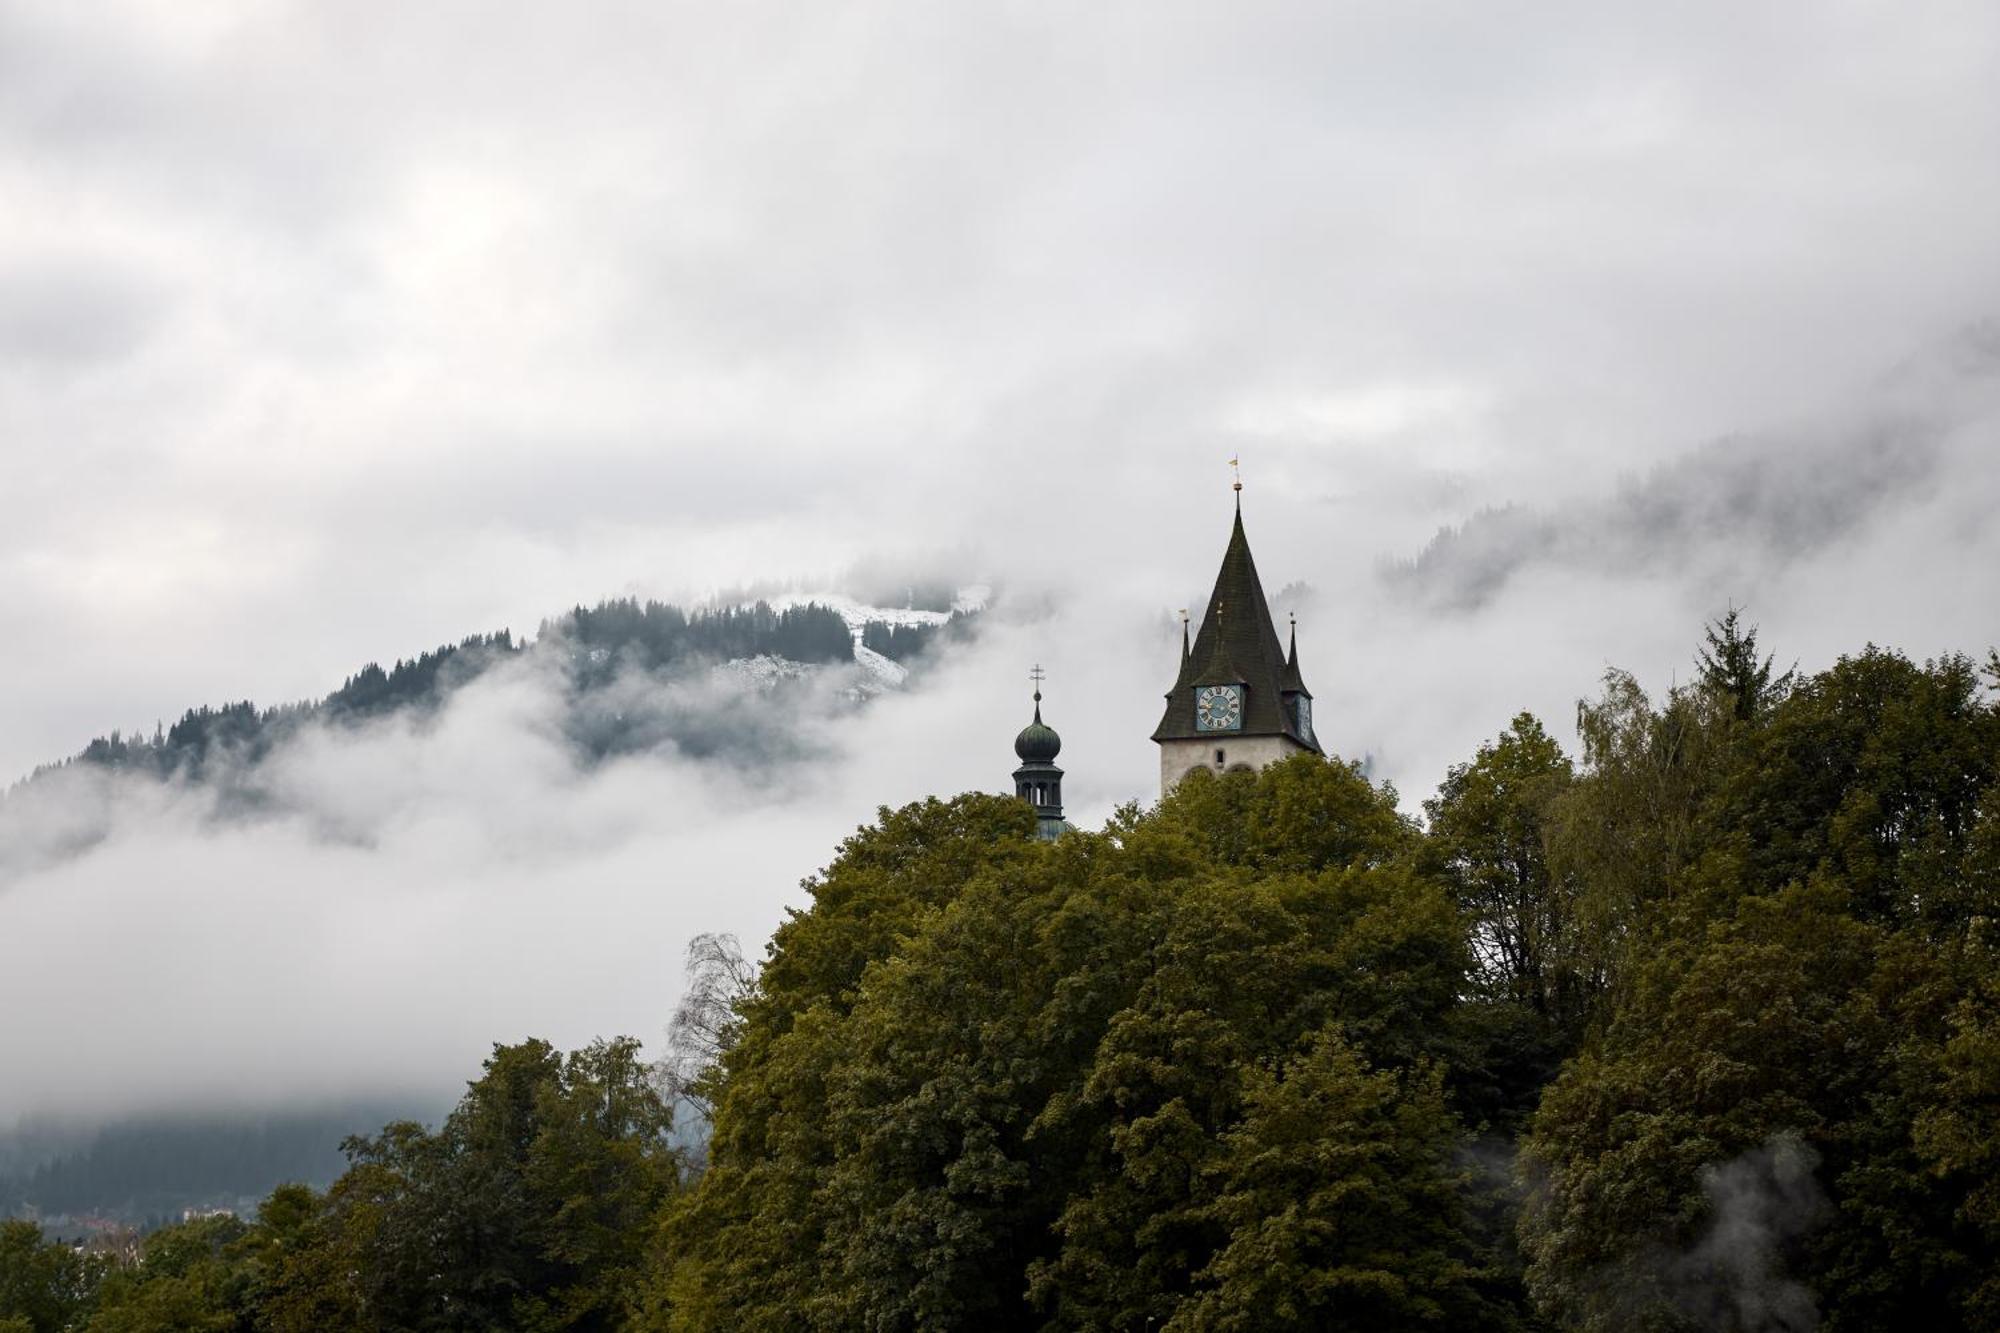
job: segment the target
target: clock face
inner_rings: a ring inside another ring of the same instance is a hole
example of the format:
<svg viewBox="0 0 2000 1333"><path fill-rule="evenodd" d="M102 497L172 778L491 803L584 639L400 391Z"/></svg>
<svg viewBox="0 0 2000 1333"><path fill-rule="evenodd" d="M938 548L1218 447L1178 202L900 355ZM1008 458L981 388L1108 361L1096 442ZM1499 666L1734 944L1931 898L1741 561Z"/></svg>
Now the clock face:
<svg viewBox="0 0 2000 1333"><path fill-rule="evenodd" d="M1311 698L1301 695L1295 701L1297 729L1301 737L1310 739L1312 735L1311 720Z"/></svg>
<svg viewBox="0 0 2000 1333"><path fill-rule="evenodd" d="M1198 688L1195 695L1195 718L1197 730L1211 732L1239 730L1242 724L1242 687L1237 685L1212 685Z"/></svg>

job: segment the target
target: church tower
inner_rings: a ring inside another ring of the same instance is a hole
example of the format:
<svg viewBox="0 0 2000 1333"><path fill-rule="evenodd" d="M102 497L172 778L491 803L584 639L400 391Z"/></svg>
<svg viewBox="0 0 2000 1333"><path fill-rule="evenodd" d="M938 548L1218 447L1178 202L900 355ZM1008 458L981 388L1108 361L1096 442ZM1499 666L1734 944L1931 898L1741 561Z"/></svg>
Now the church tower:
<svg viewBox="0 0 2000 1333"><path fill-rule="evenodd" d="M1236 481L1236 517L1216 583L1191 645L1184 612L1180 670L1152 739L1160 746L1162 796L1195 767L1218 772L1240 768L1257 769L1296 753L1323 753L1313 733L1310 695L1299 670L1294 623L1289 651L1281 646L1245 534L1241 511L1241 480Z"/></svg>
<svg viewBox="0 0 2000 1333"><path fill-rule="evenodd" d="M1041 696L1040 685L1045 676L1038 664L1030 674L1035 684L1033 721L1016 736L1015 749L1021 764L1013 773L1017 796L1034 806L1037 816L1037 838L1055 839L1072 828L1063 818L1061 788L1063 770L1054 763L1062 745L1057 732L1043 723L1040 710Z"/></svg>

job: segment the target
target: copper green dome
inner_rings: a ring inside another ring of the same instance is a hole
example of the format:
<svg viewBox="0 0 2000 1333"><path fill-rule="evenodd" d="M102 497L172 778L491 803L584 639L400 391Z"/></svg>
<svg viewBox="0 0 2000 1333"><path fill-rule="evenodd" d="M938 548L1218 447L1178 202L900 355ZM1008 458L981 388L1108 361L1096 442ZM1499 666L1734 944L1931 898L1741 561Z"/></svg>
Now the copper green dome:
<svg viewBox="0 0 2000 1333"><path fill-rule="evenodd" d="M1037 691L1034 720L1019 733L1015 742L1016 755L1025 763L1052 763L1061 749L1061 740L1057 732L1042 722L1039 709L1040 695Z"/></svg>

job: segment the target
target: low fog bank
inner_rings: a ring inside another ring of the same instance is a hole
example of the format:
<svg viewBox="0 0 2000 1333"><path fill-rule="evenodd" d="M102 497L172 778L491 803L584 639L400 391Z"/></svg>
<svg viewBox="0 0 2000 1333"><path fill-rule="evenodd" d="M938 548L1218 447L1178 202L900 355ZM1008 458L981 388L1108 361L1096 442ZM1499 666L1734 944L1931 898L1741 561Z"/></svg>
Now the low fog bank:
<svg viewBox="0 0 2000 1333"><path fill-rule="evenodd" d="M426 719L304 729L263 761L268 806L254 819L216 819L212 790L77 770L41 789L29 837L69 848L61 858L21 854L0 900L0 1126L26 1114L82 1117L390 1099L434 1106L459 1090L492 1044L538 1034L566 1047L620 1032L658 1043L682 987L681 951L696 932L734 932L752 956L842 838L883 806L971 789L1008 790L1013 734L1027 721L1030 665L1048 667L1044 717L1061 732L1071 820L1094 828L1120 803L1157 794L1152 730L1174 671L1179 607L1200 608L1229 530L1228 494L1221 484L1196 522L1072 525L1068 540L1006 563L1008 587L972 641L939 645L930 668L862 707L837 706L842 677L777 695L728 672L697 688L635 678L623 683L631 707L751 712L781 740L782 764L717 763L667 749L582 762L563 725L564 684L526 658L479 676ZM1509 532L1475 513L1510 499L1477 475L1452 488L1384 490L1416 501L1370 506L1333 486L1247 489L1244 515L1268 592L1299 615L1299 647L1323 743L1397 785L1409 810L1521 708L1537 711L1560 737L1607 665L1631 668L1652 688L1687 676L1704 621L1734 602L1762 626L1765 648L1812 670L1872 640L1924 657L2000 639L1989 582L2000 552L1990 515L2000 503L2000 386L1990 354L1917 364L1820 419L1745 433L1598 492L1537 507L1533 542L1448 540L1410 564L1427 531Z"/></svg>
<svg viewBox="0 0 2000 1333"><path fill-rule="evenodd" d="M1466 516L1447 522L1413 555L1379 561L1370 587L1349 590L1350 604L1316 591L1303 598L1302 616L1352 616L1346 639L1354 669L1338 680L1339 702L1316 707L1323 732L1345 715L1358 721L1339 748L1373 756L1375 770L1400 782L1409 803L1504 724L1506 709L1529 708L1567 737L1575 704L1610 666L1629 669L1655 690L1688 678L1704 622L1740 606L1780 662L1815 671L1872 642L1921 659L1957 651L1980 655L2000 638L2000 607L1991 594L1991 571L2000 567L2000 533L1989 517L2000 508L2000 326L1988 321L1907 362L1819 413L1749 428L1589 493L1548 501L1473 491Z"/></svg>
<svg viewBox="0 0 2000 1333"><path fill-rule="evenodd" d="M587 762L564 727L571 700L563 679L527 658L502 665L454 691L430 717L397 716L358 727L306 726L257 764L258 807L217 816L229 780L167 783L77 765L22 792L30 808L7 821L16 871L0 891L0 1010L39 1017L0 1029L0 1125L19 1115L343 1101L361 1091L433 1101L468 1078L491 1042L542 1034L566 1045L621 1031L655 1037L673 1006L681 947L694 932L719 928L761 941L798 883L875 804L972 784L970 769L953 772L949 742L931 759L905 740L913 728L948 739L972 713L944 687L851 707L852 673L844 669L771 685L722 671L695 682L630 677L618 689L628 707L762 716L761 727L784 733L783 762L696 761L671 747ZM871 747L875 730L898 739Z"/></svg>
<svg viewBox="0 0 2000 1333"><path fill-rule="evenodd" d="M1628 480L1609 496L1593 496L1554 507L1524 504L1482 511L1463 524L1440 531L1414 559L1391 565L1388 576L1399 590L1444 609L1469 610L1488 605L1514 578L1537 568L1605 569L1627 577L1647 570L1674 569L1716 586L1784 571L1865 532L1871 523L1916 499L1932 498L1952 463L1976 464L1991 454L1996 396L2000 396L2000 321L1971 326L1949 342L1883 377L1847 409L1813 421L1721 439ZM1973 467L1974 485L1986 479Z"/></svg>
<svg viewBox="0 0 2000 1333"><path fill-rule="evenodd" d="M583 771L622 757L653 752L702 761L752 787L783 784L799 765L825 756L821 723L861 708L886 688L882 674L905 675L900 663L801 663L765 655L729 662L694 656L657 669L595 653L586 665L562 638L545 636L528 648L489 655L430 690L357 714L314 703L259 710L249 703L201 712L202 727L179 724L166 743L95 742L76 760L42 768L0 796L0 889L21 874L71 858L144 819L165 817L211 824L299 819L322 841L372 846L391 810L425 769L468 764L465 737L493 731L534 736L546 743L507 757L509 762L567 765ZM386 765L387 783L368 770L383 747L395 747L401 759ZM186 744L177 743L184 726L200 734Z"/></svg>
<svg viewBox="0 0 2000 1333"><path fill-rule="evenodd" d="M373 1134L391 1120L437 1121L446 1109L440 1102L381 1101L243 1110L222 1114L140 1114L104 1124L77 1120L29 1119L0 1132L0 1217L30 1213L49 1225L92 1231L112 1216L128 1225L146 1225L176 1218L187 1208L227 1208L242 1215L257 1206L277 1183L299 1180L322 1188L338 1177L347 1163L340 1146L349 1136Z"/></svg>

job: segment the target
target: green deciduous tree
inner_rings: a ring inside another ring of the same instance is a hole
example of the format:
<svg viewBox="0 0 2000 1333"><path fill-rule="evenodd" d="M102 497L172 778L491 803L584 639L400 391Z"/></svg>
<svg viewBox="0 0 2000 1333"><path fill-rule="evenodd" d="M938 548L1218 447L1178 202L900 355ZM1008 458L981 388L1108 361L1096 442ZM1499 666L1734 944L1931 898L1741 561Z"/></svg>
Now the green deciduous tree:
<svg viewBox="0 0 2000 1333"><path fill-rule="evenodd" d="M1829 1329L1982 1327L1990 1321L1995 1159L1979 1146L1992 1126L1980 1107L2000 1080L1991 1067L1992 920L2000 895L1989 854L2000 735L1964 658L1923 665L1872 649L1802 681L1745 727L1735 716L1693 731L1699 782L1630 786L1604 808L1619 815L1605 841L1631 823L1668 838L1628 844L1654 860L1655 893L1625 896L1628 946L1605 1029L1545 1094L1526 1145L1532 1195L1521 1227L1535 1297L1558 1322L1584 1328L1752 1327L1772 1317L1774 1292L1794 1315L1816 1308ZM1629 735L1661 737L1668 710L1629 708ZM1631 793L1668 792L1661 816L1630 820ZM1758 1243L1731 1251L1717 1237L1747 1235ZM1604 769L1595 768L1578 785L1585 799Z"/></svg>
<svg viewBox="0 0 2000 1333"><path fill-rule="evenodd" d="M267 1321L276 1328L523 1329L607 1329L621 1326L646 1256L653 1216L677 1186L679 1158L667 1140L671 1115L632 1038L596 1042L566 1056L538 1040L496 1047L482 1074L435 1133L407 1121L347 1144L351 1167L322 1198L281 1191L267 1207L273 1276L263 1302Z"/></svg>
<svg viewBox="0 0 2000 1333"><path fill-rule="evenodd" d="M1531 714L1520 714L1495 742L1482 746L1473 762L1452 767L1435 797L1425 803L1434 849L1454 894L1472 922L1479 979L1491 994L1553 1016L1579 1012L1592 987L1578 972L1572 885L1556 880L1549 869L1546 822L1551 805L1569 789L1574 775L1566 755Z"/></svg>
<svg viewBox="0 0 2000 1333"><path fill-rule="evenodd" d="M11 1319L36 1333L59 1333L74 1326L92 1305L98 1283L109 1267L108 1259L81 1253L67 1244L44 1240L38 1225L27 1220L0 1220L0 1320Z"/></svg>
<svg viewBox="0 0 2000 1333"><path fill-rule="evenodd" d="M1021 803L970 797L888 813L813 884L815 906L783 926L718 1077L711 1167L669 1215L648 1318L668 1328L1125 1328L1168 1319L1225 1278L1211 1266L1228 1242L1229 1134L1244 1123L1257 1071L1285 1067L1321 1041L1340 1041L1398 1087L1404 1073L1441 1098L1432 1066L1455 1039L1446 1020L1464 992L1466 956L1460 916L1441 887L1416 867L1417 834L1387 793L1349 767L1304 757L1256 774L1194 775L1152 815L1124 811L1108 834L1035 843ZM1426 1122L1433 1161L1457 1144L1456 1122L1442 1111ZM1413 1172L1411 1191L1437 1182Z"/></svg>
<svg viewBox="0 0 2000 1333"><path fill-rule="evenodd" d="M1200 1274L1201 1289L1164 1327L1170 1333L1279 1333L1283 1330L1371 1330L1430 1327L1468 1329L1512 1327L1516 1318L1507 1300L1489 1296L1495 1282L1465 1222L1465 1197L1471 1171L1455 1158L1456 1128L1445 1102L1439 1068L1372 1072L1354 1049L1329 1031L1277 1073L1253 1068L1244 1082L1244 1116L1225 1136L1211 1173L1216 1189L1210 1212L1227 1239Z"/></svg>
<svg viewBox="0 0 2000 1333"><path fill-rule="evenodd" d="M1972 662L1953 656L1920 666L1895 653L1871 648L1803 681L1757 732L1710 812L1704 832L1733 889L1765 890L1818 874L1836 876L1848 886L1858 911L1871 918L1954 935L1972 917L2000 909L2000 891L1988 877L1968 873L1976 826L2000 761L2000 713L1982 699Z"/></svg>
<svg viewBox="0 0 2000 1333"><path fill-rule="evenodd" d="M1561 803L1574 795L1574 771L1567 757L1535 717L1524 713L1470 762L1453 767L1426 809L1429 820L1427 854L1466 915L1482 1011L1462 1020L1484 1040L1483 1069L1494 1084L1491 1111L1510 1123L1534 1098L1562 1058L1575 1048L1603 990L1609 965L1583 900L1585 883L1574 873L1557 874L1551 867L1551 844Z"/></svg>

